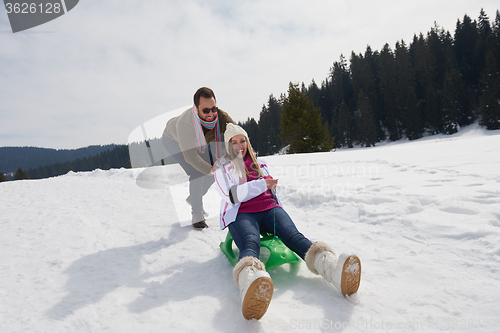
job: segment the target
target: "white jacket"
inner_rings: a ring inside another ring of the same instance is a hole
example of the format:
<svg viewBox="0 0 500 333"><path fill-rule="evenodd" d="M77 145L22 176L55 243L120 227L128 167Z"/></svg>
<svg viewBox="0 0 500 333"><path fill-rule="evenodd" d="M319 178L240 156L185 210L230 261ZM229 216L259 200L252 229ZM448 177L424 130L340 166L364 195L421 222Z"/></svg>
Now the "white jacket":
<svg viewBox="0 0 500 333"><path fill-rule="evenodd" d="M221 196L220 219L220 225L221 229L225 229L229 224L235 221L241 202L244 202L254 198L265 192L267 188L266 182L264 178L260 178L252 181L240 180L238 172L233 163L229 161L217 168L215 174L215 182L216 188ZM265 160L257 159L261 169L263 170L265 176L270 175ZM277 199L279 205L282 206L275 189L274 194Z"/></svg>

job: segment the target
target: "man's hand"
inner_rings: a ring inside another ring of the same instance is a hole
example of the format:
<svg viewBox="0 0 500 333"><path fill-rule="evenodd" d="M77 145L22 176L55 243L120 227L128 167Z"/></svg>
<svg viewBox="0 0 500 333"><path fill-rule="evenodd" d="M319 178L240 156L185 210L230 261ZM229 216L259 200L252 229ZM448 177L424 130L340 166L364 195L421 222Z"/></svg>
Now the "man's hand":
<svg viewBox="0 0 500 333"><path fill-rule="evenodd" d="M219 163L220 159L217 159L211 169L210 174L213 175L214 175L216 170L219 166Z"/></svg>

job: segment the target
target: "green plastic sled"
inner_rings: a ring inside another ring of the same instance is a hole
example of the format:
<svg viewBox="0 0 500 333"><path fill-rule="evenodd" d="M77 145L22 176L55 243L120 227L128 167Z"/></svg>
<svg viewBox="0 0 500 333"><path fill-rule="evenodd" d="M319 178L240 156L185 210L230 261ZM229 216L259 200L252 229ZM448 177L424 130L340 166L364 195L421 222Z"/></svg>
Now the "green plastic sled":
<svg viewBox="0 0 500 333"><path fill-rule="evenodd" d="M263 233L261 236L261 246L266 248L270 251L269 258L265 263L266 271L283 264L296 262L300 261L296 254L285 245L280 238L274 236L268 233ZM234 252L232 247L233 239L229 231L228 232L225 241L220 243L220 247L222 251L226 256L230 263L234 266L238 263L238 256Z"/></svg>

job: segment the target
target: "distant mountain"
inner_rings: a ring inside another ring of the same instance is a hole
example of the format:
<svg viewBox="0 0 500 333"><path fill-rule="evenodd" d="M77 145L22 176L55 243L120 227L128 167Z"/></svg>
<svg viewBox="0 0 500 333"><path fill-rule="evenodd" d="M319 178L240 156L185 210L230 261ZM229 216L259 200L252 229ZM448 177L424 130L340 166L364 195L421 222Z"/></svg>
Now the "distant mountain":
<svg viewBox="0 0 500 333"><path fill-rule="evenodd" d="M0 147L0 171L7 173L15 172L19 167L23 169L37 168L41 166L56 164L97 155L105 151L114 149L116 146L114 143L109 145L89 146L84 148L72 149L55 149L32 147Z"/></svg>

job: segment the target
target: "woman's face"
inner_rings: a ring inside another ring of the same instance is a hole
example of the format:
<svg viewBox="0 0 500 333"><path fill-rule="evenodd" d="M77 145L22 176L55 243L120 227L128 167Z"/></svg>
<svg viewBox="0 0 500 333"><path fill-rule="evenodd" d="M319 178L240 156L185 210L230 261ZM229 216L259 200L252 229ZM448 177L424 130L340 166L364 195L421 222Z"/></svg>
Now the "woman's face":
<svg viewBox="0 0 500 333"><path fill-rule="evenodd" d="M230 141L233 154L233 156L235 156L239 158L243 158L246 155L248 147L248 144L245 136L240 134L233 137L232 137Z"/></svg>

